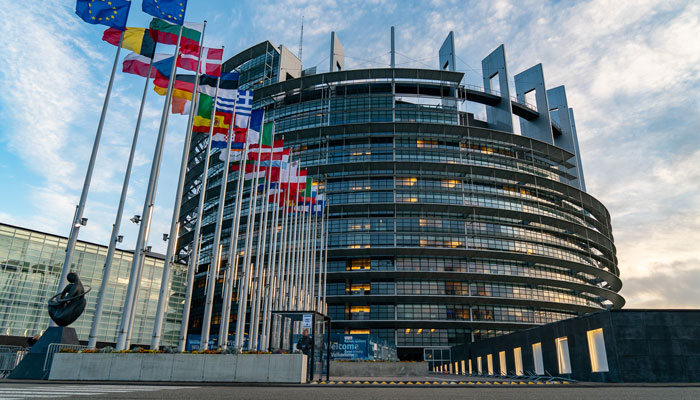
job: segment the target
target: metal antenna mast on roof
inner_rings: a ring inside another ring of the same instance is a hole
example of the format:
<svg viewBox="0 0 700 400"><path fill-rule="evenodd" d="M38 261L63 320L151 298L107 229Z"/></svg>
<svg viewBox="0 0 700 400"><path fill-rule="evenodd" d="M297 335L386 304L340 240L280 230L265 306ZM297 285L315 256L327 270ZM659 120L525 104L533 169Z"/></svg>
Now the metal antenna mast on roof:
<svg viewBox="0 0 700 400"><path fill-rule="evenodd" d="M303 39L303 23L304 17L302 14L301 28L299 44L298 53L298 57L301 63L302 59Z"/></svg>

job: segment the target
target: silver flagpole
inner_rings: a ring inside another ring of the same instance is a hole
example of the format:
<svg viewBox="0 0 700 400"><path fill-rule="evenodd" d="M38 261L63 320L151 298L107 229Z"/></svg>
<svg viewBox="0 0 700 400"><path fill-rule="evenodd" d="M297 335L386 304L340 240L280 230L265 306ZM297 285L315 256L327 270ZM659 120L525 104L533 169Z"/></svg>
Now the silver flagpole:
<svg viewBox="0 0 700 400"><path fill-rule="evenodd" d="M270 289L274 275L274 262L271 251L265 252L267 238L268 234L267 229L269 217L270 221L270 248L272 244L274 229L273 222L269 212L270 181L272 164L274 156L274 149L275 135L273 129L271 135L271 141L269 166L265 167L265 186L262 200L264 204L263 208L262 221L263 232L261 237L262 239L262 245L259 244L260 263L261 267L264 266L262 276L262 280L259 285L260 289L256 301L256 320L260 317L262 324L262 329L260 333L259 345L261 350L266 351L265 344L267 322L265 318L268 309L263 307L267 304L267 300L271 295ZM258 168L262 161L262 157L258 157ZM261 137L260 143L263 142Z"/></svg>
<svg viewBox="0 0 700 400"><path fill-rule="evenodd" d="M83 221L83 214L92 176L100 142L107 111L119 58L124 32L122 32L115 56L102 110L98 125L88 166L79 202L77 206L71 226L68 241L66 247L66 252L60 278L59 279L57 292L61 291L63 287L67 284L67 276L71 270L73 253L79 232L79 228L85 225L86 221ZM52 319L49 326L54 327L58 326Z"/></svg>
<svg viewBox="0 0 700 400"><path fill-rule="evenodd" d="M291 263L292 267L292 310L298 310L299 288L299 275L300 271L299 266L298 257L300 245L300 232L302 228L301 224L303 221L300 214L298 205L299 193L298 173L295 178L296 182L296 195L294 201L293 200L295 213L294 218L294 228L293 232L294 236L293 242ZM300 171L298 167L296 171ZM297 164L300 165L299 161Z"/></svg>
<svg viewBox="0 0 700 400"><path fill-rule="evenodd" d="M194 281L194 277L198 264L202 237L200 233L201 229L202 216L204 208L208 178L208 172L210 161L212 138L215 120L216 104L220 82L220 77L218 77L214 95L212 102L212 109L210 119L210 125L208 137L208 142L204 159L204 165L202 173L198 207L197 217L193 237L192 250L188 262L188 268L186 288L178 348L180 352L185 351L191 303Z"/></svg>
<svg viewBox="0 0 700 400"><path fill-rule="evenodd" d="M251 213L254 219L256 200L256 188L251 185L248 204L248 210L246 226L246 234L244 256L243 286L239 288L238 299L238 308L236 329L235 344L236 349L242 350L245 331L245 324L247 309L248 294L252 277L250 260L250 248L253 231L251 221ZM247 132L250 126L250 118L249 118L246 132ZM241 168L245 169L245 162L243 162ZM247 154L245 154L243 160L247 160ZM246 142L248 144L248 138L246 133ZM245 180L245 175L242 176Z"/></svg>
<svg viewBox="0 0 700 400"><path fill-rule="evenodd" d="M258 231L258 242L256 245L256 260L255 264L256 272L256 285L253 293L254 295L251 299L251 313L250 322L251 326L250 330L249 349L257 350L259 326L259 311L260 297L262 289L262 283L264 279L264 269L261 260L261 253L265 242L266 224L266 208L267 203L261 198L261 206L260 221ZM254 173L252 190L255 192L254 196L253 210L257 210L257 188L259 180L260 168L260 162L262 150L262 141L264 130L264 124L262 124L258 140L258 151L257 162L254 169ZM253 225L255 222L255 213L253 213ZM252 251L252 239L251 241L251 253Z"/></svg>
<svg viewBox="0 0 700 400"><path fill-rule="evenodd" d="M313 277L314 271L314 255L313 251L315 238L314 235L314 226L313 222L314 218L313 213L313 206L312 201L309 201L308 231L307 232L306 262L307 278L306 276L307 288L307 295L305 302L306 309L313 310L312 303L311 301L314 293L313 283L314 281ZM313 194L313 184L311 187L311 194Z"/></svg>
<svg viewBox="0 0 700 400"><path fill-rule="evenodd" d="M311 205L311 209L313 214L313 231L312 235L313 239L311 249L311 294L309 302L309 310L317 310L316 306L317 302L316 295L316 273L318 265L317 249L318 235L317 227L318 225L318 217L315 209L316 205Z"/></svg>
<svg viewBox="0 0 700 400"><path fill-rule="evenodd" d="M267 191L268 183L266 179L265 184L266 188L263 192L263 198L261 202L262 209L260 217L260 227L261 233L259 236L256 252L256 259L258 280L256 283L256 288L254 300L254 310L251 314L251 321L255 320L252 330L253 348L257 349L260 342L258 339L260 316L260 309L262 296L264 295L265 283L269 275L267 266L265 262L265 251L267 232L267 220L269 200L269 192ZM261 161L258 158L258 163Z"/></svg>
<svg viewBox="0 0 700 400"><path fill-rule="evenodd" d="M288 310L297 310L296 303L296 296L297 292L296 279L297 270L295 261L296 257L297 241L299 228L298 223L298 210L297 206L298 202L298 167L296 167L294 172L295 176L295 194L294 199L289 203L294 205L292 207L293 214L290 216L292 225L292 229L290 232L290 240L288 252L290 277L288 286L289 288L289 294L288 301L289 305Z"/></svg>
<svg viewBox="0 0 700 400"><path fill-rule="evenodd" d="M213 252L207 274L208 284L202 326L202 330L200 344L200 348L204 350L208 349L209 336L211 319L213 308L213 303L216 281L218 276L221 253L220 239L223 222L223 216L226 200L226 192L231 152L231 145L233 141L233 127L235 123L236 109L237 97L234 106L232 118L229 128L227 138L226 153L222 175L222 180L220 186L220 191L215 230L213 241ZM213 104L214 111L217 104ZM212 118L212 125L214 121Z"/></svg>
<svg viewBox="0 0 700 400"><path fill-rule="evenodd" d="M276 255L279 226L279 205L280 183L278 180L277 185L277 189L274 195L273 203L274 203L271 233L270 249L270 259L271 271L270 286L268 291L269 295L265 297L265 307L263 319L264 328L263 333L264 337L263 348L266 352L269 348L270 330L270 322L271 308L274 304L274 300L279 296L277 289L279 282L279 276L280 266L277 260Z"/></svg>
<svg viewBox="0 0 700 400"><path fill-rule="evenodd" d="M136 243L128 287L125 300L117 343L117 350L126 350L127 343L130 339L130 326L134 310L136 293L140 284L139 279L142 255L144 255L145 245L148 241L157 185L162 157L168 119L169 115L173 89L176 78L175 74L183 26L181 24L179 32L171 70L167 93L164 105L161 122L154 154L152 166L142 214L142 218Z"/></svg>
<svg viewBox="0 0 700 400"><path fill-rule="evenodd" d="M321 234L319 248L319 284L317 301L317 305L316 307L318 312L322 312L323 309L321 304L322 298L324 280L323 269L323 248L325 237L324 222L325 224L325 194L324 192L323 205L321 211L321 221L320 226ZM324 191L327 184L324 181Z"/></svg>
<svg viewBox="0 0 700 400"><path fill-rule="evenodd" d="M306 241L304 262L305 264L305 281L306 295L304 299L304 306L306 310L311 310L310 300L313 293L312 281L313 267L312 258L311 260L313 242L312 239L313 226L312 221L313 217L311 200L309 202L308 209L307 224ZM313 183L310 189L313 194ZM303 209L306 210L306 204Z"/></svg>
<svg viewBox="0 0 700 400"><path fill-rule="evenodd" d="M329 213L326 216L326 241L323 245L323 300L321 304L323 308L322 314L327 315L328 313L328 304L326 304L326 288L328 285L328 241L330 237L330 233L328 229L329 225L330 217L330 207L328 207L328 197L326 197L323 204L324 212Z"/></svg>
<svg viewBox="0 0 700 400"><path fill-rule="evenodd" d="M287 310L287 301L285 300L288 293L286 285L287 281L288 281L287 276L286 253L288 237L288 210L290 185L289 180L289 174L291 171L292 153L290 155L287 172L287 188L285 191L285 199L283 203L282 231L280 241L280 280L279 284L280 288L280 292L276 304L276 308L280 310ZM283 175L281 175L281 182L285 179Z"/></svg>
<svg viewBox="0 0 700 400"><path fill-rule="evenodd" d="M118 240L119 231L129 183L140 128L148 86L152 69L153 58L151 58L145 84L138 116L132 141L129 158L127 164L124 180L117 212L110 239L109 246L105 262L102 280L98 295L97 303L88 342L88 348L95 349L97 340L98 329L101 319L104 302L104 298L107 287L109 283L113 258Z"/></svg>
<svg viewBox="0 0 700 400"><path fill-rule="evenodd" d="M246 140L244 146L243 152L241 156L237 184L234 214L232 221L231 240L229 249L228 266L232 273L228 274L225 284L222 307L222 321L220 327L219 340L222 350L226 349L228 345L227 341L228 339L229 321L231 309L233 286L237 279L238 275L238 238L240 229L240 225L242 198L244 188L245 166L249 149L248 141Z"/></svg>
<svg viewBox="0 0 700 400"><path fill-rule="evenodd" d="M197 96L199 81L201 57L203 49L203 41L207 22L205 19L200 39L199 55L196 66L195 81L191 106L184 143L179 176L172 216L167 248L165 257L158 302L156 310L152 339L150 348L156 350L160 345L161 336L166 303L169 299L169 295L171 274L171 265L175 262L174 255L180 229L179 216L182 202L182 198L191 142L193 121L197 106Z"/></svg>
<svg viewBox="0 0 700 400"><path fill-rule="evenodd" d="M304 260L303 261L304 250L306 243L306 216L305 211L304 202L302 199L302 205L300 209L300 218L301 222L299 231L300 233L297 260L298 273L297 278L298 291L297 298L297 310L304 310L304 297L305 295L304 280L303 280L305 271Z"/></svg>

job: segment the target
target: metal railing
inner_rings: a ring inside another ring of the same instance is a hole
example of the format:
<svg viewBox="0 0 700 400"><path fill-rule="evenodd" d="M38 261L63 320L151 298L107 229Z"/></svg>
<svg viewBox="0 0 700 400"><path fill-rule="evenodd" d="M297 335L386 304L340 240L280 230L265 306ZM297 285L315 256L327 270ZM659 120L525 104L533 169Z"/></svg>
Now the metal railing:
<svg viewBox="0 0 700 400"><path fill-rule="evenodd" d="M29 349L19 346L8 346L4 345L0 347L0 379L7 377L14 369L18 365L22 359L27 353Z"/></svg>
<svg viewBox="0 0 700 400"><path fill-rule="evenodd" d="M78 345L55 343L51 343L48 348L44 365L43 370L45 372L49 371L53 360L54 354L62 350L66 349L78 351L89 348L88 346L82 345Z"/></svg>

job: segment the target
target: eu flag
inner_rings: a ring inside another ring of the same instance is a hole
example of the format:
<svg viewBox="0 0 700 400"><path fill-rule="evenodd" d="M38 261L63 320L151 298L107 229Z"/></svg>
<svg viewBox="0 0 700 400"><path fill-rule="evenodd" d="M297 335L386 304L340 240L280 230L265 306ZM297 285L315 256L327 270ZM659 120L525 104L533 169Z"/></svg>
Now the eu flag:
<svg viewBox="0 0 700 400"><path fill-rule="evenodd" d="M183 25L184 21L185 12L187 4L187 0L143 0L142 7L143 12L178 25Z"/></svg>
<svg viewBox="0 0 700 400"><path fill-rule="evenodd" d="M77 0L76 9L76 14L87 23L94 24L100 24L112 27L122 31L126 29L126 23L128 16L131 2L127 0Z"/></svg>

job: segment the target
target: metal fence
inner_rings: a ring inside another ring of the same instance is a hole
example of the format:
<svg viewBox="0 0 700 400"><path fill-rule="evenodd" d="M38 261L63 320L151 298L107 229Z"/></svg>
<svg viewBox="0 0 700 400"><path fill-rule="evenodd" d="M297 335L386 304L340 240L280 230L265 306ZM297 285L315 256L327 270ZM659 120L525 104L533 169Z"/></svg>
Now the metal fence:
<svg viewBox="0 0 700 400"><path fill-rule="evenodd" d="M51 366L53 359L54 354L62 350L75 350L76 352L88 348L88 346L82 345L63 344L57 343L51 343L48 348L44 365L43 370L44 372L48 372Z"/></svg>
<svg viewBox="0 0 700 400"><path fill-rule="evenodd" d="M29 349L19 346L12 346L2 345L0 348L0 379L7 377L14 369L18 365Z"/></svg>

